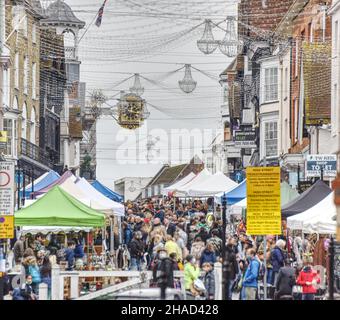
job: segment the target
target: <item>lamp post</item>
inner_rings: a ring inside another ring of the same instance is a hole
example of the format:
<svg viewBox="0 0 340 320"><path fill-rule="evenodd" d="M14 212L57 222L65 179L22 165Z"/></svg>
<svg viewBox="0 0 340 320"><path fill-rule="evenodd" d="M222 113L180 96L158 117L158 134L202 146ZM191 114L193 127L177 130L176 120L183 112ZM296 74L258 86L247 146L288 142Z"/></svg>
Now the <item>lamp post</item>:
<svg viewBox="0 0 340 320"><path fill-rule="evenodd" d="M230 288L229 282L230 282L229 278L228 265L229 263L227 258L226 243L226 215L227 201L225 197L223 195L222 200L222 252L222 300L225 300L229 299L229 286Z"/></svg>

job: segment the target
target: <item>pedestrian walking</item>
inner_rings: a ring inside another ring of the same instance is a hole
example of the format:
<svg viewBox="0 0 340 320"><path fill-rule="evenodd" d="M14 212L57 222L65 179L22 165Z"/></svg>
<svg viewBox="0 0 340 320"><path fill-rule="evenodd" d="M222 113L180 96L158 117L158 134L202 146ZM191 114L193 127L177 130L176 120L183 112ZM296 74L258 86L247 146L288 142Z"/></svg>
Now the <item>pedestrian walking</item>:
<svg viewBox="0 0 340 320"><path fill-rule="evenodd" d="M203 280L206 291L206 299L209 300L214 300L215 294L215 278L212 264L208 263L210 262L204 262L202 266L202 270L205 272Z"/></svg>
<svg viewBox="0 0 340 320"><path fill-rule="evenodd" d="M258 287L258 279L260 268L260 263L256 256L256 251L252 248L247 250L246 257L248 262L248 266L244 276L243 283L244 290L245 296L245 300L255 300L256 298L257 291Z"/></svg>

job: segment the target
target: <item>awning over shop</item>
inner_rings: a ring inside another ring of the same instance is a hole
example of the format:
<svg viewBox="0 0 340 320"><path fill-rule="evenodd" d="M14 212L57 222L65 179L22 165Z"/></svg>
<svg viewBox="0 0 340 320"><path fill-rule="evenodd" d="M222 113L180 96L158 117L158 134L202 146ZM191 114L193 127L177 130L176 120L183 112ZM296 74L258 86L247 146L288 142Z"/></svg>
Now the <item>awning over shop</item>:
<svg viewBox="0 0 340 320"><path fill-rule="evenodd" d="M292 201L282 207L281 211L282 213L282 218L287 218L305 211L312 207L323 199L333 191L327 186L327 184L320 180L318 180L315 184L308 189Z"/></svg>
<svg viewBox="0 0 340 320"><path fill-rule="evenodd" d="M62 226L73 227L71 226L80 227L102 227L105 223L105 215L85 205L70 195L59 186L56 186L46 194L31 205L16 212L15 215L15 226Z"/></svg>
<svg viewBox="0 0 340 320"><path fill-rule="evenodd" d="M42 195L42 194L46 193L54 187L58 185L60 185L66 180L71 177L75 180L76 180L76 178L70 170L68 170L60 177L56 180L51 183L45 187L41 189L34 192L34 196Z"/></svg>
<svg viewBox="0 0 340 320"><path fill-rule="evenodd" d="M56 172L52 170L50 171L45 173L34 181L33 184L33 191L35 192L40 190L46 187L54 182L60 178L60 175ZM30 198L32 191L32 183L31 183L25 187L25 192L24 194L25 198ZM21 192L21 197L22 195L22 190Z"/></svg>
<svg viewBox="0 0 340 320"><path fill-rule="evenodd" d="M175 192L175 196L178 197L185 197L189 196L188 194L189 190L192 186L197 185L203 182L213 175L206 169L204 169L190 181L182 186L178 187L176 191Z"/></svg>
<svg viewBox="0 0 340 320"><path fill-rule="evenodd" d="M214 196L219 193L225 191L223 192L228 192L237 186L237 183L224 175L222 172L217 172L204 181L198 184L191 186L187 194L192 197L209 197Z"/></svg>
<svg viewBox="0 0 340 320"><path fill-rule="evenodd" d="M169 192L175 192L178 188L182 187L189 182L195 178L197 176L192 172L189 173L189 174L180 180L170 186L167 187L163 189L163 193L164 195L168 195Z"/></svg>
<svg viewBox="0 0 340 320"><path fill-rule="evenodd" d="M301 230L305 233L336 234L336 222L332 219L336 211L336 207L334 203L334 192L332 192L322 200L316 205L301 213L287 218L287 227L293 230Z"/></svg>
<svg viewBox="0 0 340 320"><path fill-rule="evenodd" d="M80 178L75 181L75 185L85 194L87 198L92 200L106 208L110 208L116 216L124 216L125 214L125 208L123 204L113 201L104 196L104 195L91 186L91 184L87 182L84 178Z"/></svg>
<svg viewBox="0 0 340 320"><path fill-rule="evenodd" d="M95 180L91 185L98 191L108 198L116 202L118 202L120 203L124 201L124 197L121 195L113 191L101 183L97 180Z"/></svg>

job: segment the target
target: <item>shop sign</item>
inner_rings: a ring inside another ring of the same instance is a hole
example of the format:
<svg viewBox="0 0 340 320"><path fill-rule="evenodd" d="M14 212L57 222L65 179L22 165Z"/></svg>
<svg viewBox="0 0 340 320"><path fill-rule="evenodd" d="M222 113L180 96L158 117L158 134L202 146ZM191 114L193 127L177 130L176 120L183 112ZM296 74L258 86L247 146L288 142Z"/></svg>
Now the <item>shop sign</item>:
<svg viewBox="0 0 340 320"><path fill-rule="evenodd" d="M337 156L335 155L307 155L306 162L306 177L321 177L321 170L324 177L336 177L337 171Z"/></svg>

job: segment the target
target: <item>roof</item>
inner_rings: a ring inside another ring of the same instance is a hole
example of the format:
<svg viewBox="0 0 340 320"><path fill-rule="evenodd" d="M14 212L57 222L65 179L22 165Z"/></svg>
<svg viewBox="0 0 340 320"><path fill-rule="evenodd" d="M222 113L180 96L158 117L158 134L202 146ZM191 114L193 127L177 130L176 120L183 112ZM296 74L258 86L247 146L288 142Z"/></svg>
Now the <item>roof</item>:
<svg viewBox="0 0 340 320"><path fill-rule="evenodd" d="M46 195L39 199L31 205L16 212L15 215L15 226L65 226L72 227L70 226L83 227L102 227L105 223L105 218L104 214L98 212L85 205L70 195L59 186L56 186L46 194Z"/></svg>
<svg viewBox="0 0 340 320"><path fill-rule="evenodd" d="M176 166L172 167L169 167L165 168L155 181L150 185L152 185L169 184L175 181L176 179L185 168L188 164L183 164L181 165Z"/></svg>
<svg viewBox="0 0 340 320"><path fill-rule="evenodd" d="M238 55L238 56L234 58L227 68L220 74L220 77L228 74L228 72L238 71L243 69L243 62L244 64L243 58L244 60L243 55Z"/></svg>
<svg viewBox="0 0 340 320"><path fill-rule="evenodd" d="M42 22L44 24L53 24L51 25L59 24L63 24L75 26L82 28L85 26L85 22L77 18L68 4L61 0L58 0L54 2L46 9L45 15L48 18L43 19Z"/></svg>

